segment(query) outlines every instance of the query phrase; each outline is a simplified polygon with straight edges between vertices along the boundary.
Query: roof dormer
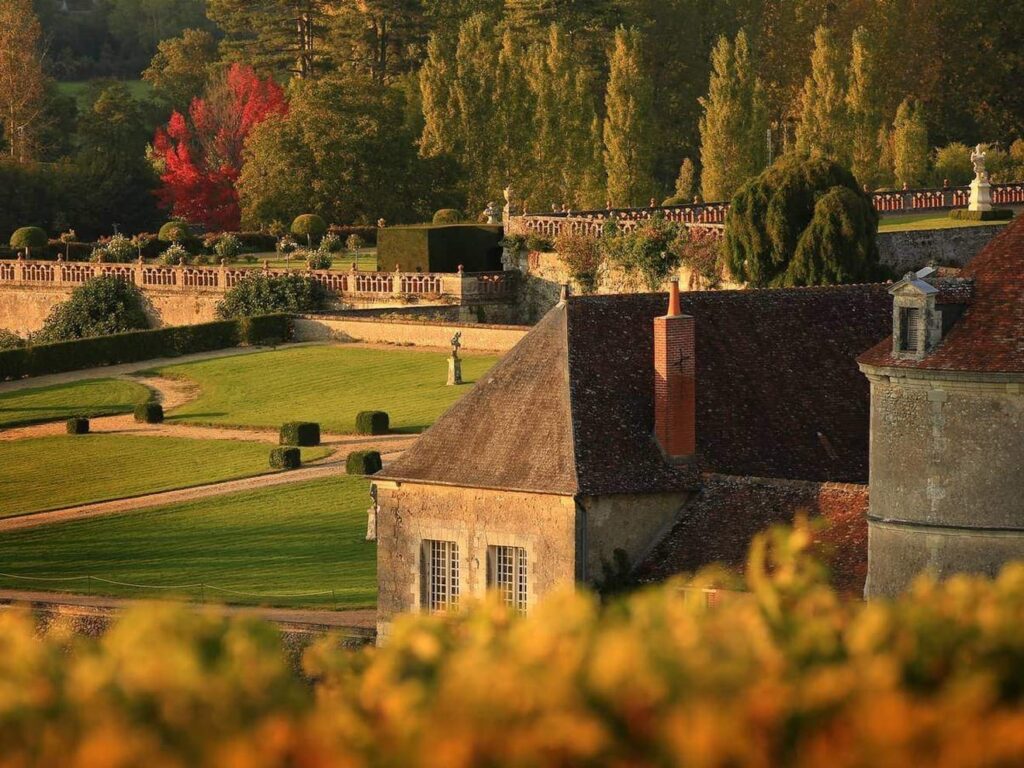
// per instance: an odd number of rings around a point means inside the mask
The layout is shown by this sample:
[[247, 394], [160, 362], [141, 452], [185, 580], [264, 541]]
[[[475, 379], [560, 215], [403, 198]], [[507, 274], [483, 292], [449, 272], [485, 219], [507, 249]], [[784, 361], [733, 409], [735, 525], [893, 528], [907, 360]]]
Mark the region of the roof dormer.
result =
[[925, 279], [935, 271], [929, 268], [914, 273], [909, 273], [888, 291], [893, 297], [893, 358], [922, 360], [937, 347], [942, 338], [942, 312], [935, 306], [939, 290]]

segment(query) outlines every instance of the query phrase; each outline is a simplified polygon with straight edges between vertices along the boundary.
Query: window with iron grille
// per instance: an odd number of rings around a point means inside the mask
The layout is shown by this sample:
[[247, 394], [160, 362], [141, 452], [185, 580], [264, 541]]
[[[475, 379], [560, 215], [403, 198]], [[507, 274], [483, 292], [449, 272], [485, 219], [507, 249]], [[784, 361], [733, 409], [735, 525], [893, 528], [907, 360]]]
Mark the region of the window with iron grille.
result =
[[900, 310], [900, 351], [917, 352], [918, 348], [920, 309], [916, 308], [904, 308]]
[[488, 587], [497, 591], [505, 603], [520, 613], [526, 613], [528, 599], [527, 582], [527, 554], [525, 548], [506, 546], [490, 546], [488, 550]]
[[431, 612], [444, 612], [454, 609], [458, 606], [460, 582], [459, 551], [457, 542], [433, 540], [423, 540], [421, 548], [421, 576], [422, 598], [421, 604], [424, 610]]

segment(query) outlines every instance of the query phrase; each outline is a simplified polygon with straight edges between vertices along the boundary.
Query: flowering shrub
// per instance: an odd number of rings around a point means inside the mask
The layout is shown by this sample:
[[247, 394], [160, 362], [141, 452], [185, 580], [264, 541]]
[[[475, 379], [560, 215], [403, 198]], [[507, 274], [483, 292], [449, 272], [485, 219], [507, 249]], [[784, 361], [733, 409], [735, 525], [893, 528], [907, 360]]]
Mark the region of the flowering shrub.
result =
[[366, 244], [364, 239], [359, 235], [353, 233], [346, 238], [345, 245], [348, 251], [355, 252], [360, 250], [365, 247]]
[[639, 224], [634, 231], [603, 238], [601, 244], [604, 255], [613, 264], [621, 268], [626, 275], [635, 277], [642, 286], [650, 290], [658, 290], [667, 278], [677, 271], [682, 261], [682, 249], [686, 236], [685, 229], [656, 216]]
[[241, 251], [241, 241], [234, 235], [229, 233], [219, 237], [214, 245], [213, 249], [218, 259], [231, 261], [237, 257]]
[[322, 237], [319, 246], [319, 250], [328, 253], [336, 253], [341, 251], [343, 246], [341, 238], [335, 233], [328, 232], [327, 234]]
[[[269, 766], [549, 766], [912, 767], [973, 768], [1018, 765], [1024, 761], [1024, 566], [1010, 566], [996, 582], [962, 577], [940, 585], [924, 579], [895, 603], [842, 601], [825, 586], [823, 568], [805, 552], [812, 535], [803, 527], [758, 539], [751, 552], [747, 592], [710, 609], [674, 582], [604, 607], [591, 595], [568, 592], [552, 596], [521, 619], [496, 603], [471, 606], [455, 617], [408, 617], [396, 623], [386, 648], [346, 651], [330, 638], [305, 651], [303, 666], [314, 687], [290, 672], [275, 631], [256, 622], [161, 606], [129, 610], [101, 640], [77, 638], [59, 619], [41, 638], [27, 612], [0, 612], [0, 740], [6, 765]], [[714, 583], [709, 573], [693, 583]]]
[[279, 254], [288, 255], [293, 254], [299, 247], [297, 242], [290, 236], [284, 236], [279, 239], [276, 246], [276, 249]]
[[192, 263], [194, 257], [182, 245], [175, 243], [168, 248], [162, 253], [160, 258], [162, 263], [166, 265], [187, 265]]
[[555, 240], [555, 249], [570, 275], [584, 293], [592, 293], [597, 289], [600, 279], [600, 272], [603, 262], [603, 256], [597, 239], [588, 235], [573, 233], [564, 229]]
[[329, 270], [333, 263], [331, 253], [321, 249], [305, 252], [305, 260], [308, 268], [312, 270]]

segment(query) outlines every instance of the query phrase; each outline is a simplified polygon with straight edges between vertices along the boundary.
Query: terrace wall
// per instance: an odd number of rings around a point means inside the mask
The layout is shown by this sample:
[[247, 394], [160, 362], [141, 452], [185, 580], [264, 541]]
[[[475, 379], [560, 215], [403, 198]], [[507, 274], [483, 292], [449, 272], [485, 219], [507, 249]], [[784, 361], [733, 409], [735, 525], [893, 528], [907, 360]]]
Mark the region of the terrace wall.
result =
[[307, 315], [295, 321], [296, 341], [311, 341], [330, 340], [396, 344], [404, 346], [420, 346], [448, 348], [455, 333], [461, 333], [462, 348], [467, 351], [483, 351], [506, 352], [512, 349], [531, 329], [525, 326], [399, 320], [387, 318], [365, 318], [340, 315]]

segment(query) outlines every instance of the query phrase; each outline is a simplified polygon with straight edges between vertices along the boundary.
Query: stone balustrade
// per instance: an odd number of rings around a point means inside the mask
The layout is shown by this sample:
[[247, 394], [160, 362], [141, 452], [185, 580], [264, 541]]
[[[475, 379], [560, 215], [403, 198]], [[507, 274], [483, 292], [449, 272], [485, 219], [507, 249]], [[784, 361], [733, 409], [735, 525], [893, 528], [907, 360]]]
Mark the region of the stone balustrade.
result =
[[514, 276], [504, 272], [472, 273], [432, 273], [337, 271], [294, 270], [241, 268], [226, 266], [170, 266], [137, 262], [122, 264], [27, 260], [20, 257], [16, 260], [0, 261], [0, 286], [74, 287], [96, 277], [112, 276], [134, 285], [145, 291], [173, 292], [224, 293], [248, 275], [260, 272], [268, 276], [298, 274], [309, 276], [339, 300], [359, 300], [365, 302], [412, 299], [461, 304], [482, 300], [497, 301], [514, 298]]
[[[619, 231], [631, 232], [639, 223], [659, 214], [669, 221], [683, 224], [693, 231], [699, 231], [713, 237], [721, 233], [730, 204], [726, 202], [715, 202], [684, 205], [621, 209], [557, 212], [511, 216], [508, 228], [509, 235], [536, 235], [552, 239], [565, 229], [575, 234], [601, 236], [608, 221], [616, 221]], [[967, 207], [969, 200], [969, 186], [913, 189], [870, 193], [875, 207], [881, 215], [917, 213]], [[992, 201], [995, 206], [1024, 206], [1024, 182], [992, 183]]]

